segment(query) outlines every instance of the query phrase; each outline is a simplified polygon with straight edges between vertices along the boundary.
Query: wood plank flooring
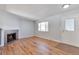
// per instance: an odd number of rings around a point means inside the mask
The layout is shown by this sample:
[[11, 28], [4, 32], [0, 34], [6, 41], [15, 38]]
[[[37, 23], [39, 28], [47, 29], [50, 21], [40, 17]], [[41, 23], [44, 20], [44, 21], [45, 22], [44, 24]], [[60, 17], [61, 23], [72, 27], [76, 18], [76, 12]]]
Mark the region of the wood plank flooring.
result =
[[53, 41], [44, 39], [37, 37], [31, 37], [29, 38], [24, 39], [20, 40], [17, 40], [8, 44], [5, 46], [1, 48], [0, 49], [0, 55], [78, 55], [79, 53], [79, 48], [65, 44], [60, 43]]

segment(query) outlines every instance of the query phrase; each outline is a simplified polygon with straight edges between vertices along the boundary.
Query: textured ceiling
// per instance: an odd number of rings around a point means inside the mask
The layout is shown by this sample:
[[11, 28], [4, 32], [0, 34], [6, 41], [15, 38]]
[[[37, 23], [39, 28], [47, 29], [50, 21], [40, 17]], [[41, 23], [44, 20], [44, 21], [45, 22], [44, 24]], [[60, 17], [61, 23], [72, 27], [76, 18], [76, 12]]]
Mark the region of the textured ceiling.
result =
[[77, 9], [79, 8], [79, 5], [70, 5], [70, 7], [66, 9], [63, 9], [61, 4], [21, 4], [17, 5], [19, 4], [16, 4], [12, 5], [6, 5], [6, 10], [11, 13], [21, 16], [29, 18], [32, 20], [38, 20], [52, 16], [57, 14], [66, 12]]

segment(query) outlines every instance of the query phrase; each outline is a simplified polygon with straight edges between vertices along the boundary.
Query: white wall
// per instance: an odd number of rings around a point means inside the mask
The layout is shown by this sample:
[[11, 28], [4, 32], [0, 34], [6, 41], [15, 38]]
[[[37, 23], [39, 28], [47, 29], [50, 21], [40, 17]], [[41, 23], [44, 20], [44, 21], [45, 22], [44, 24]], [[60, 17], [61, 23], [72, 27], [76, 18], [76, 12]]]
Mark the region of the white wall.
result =
[[[0, 14], [0, 27], [3, 31], [4, 32], [6, 30], [12, 30], [10, 29], [14, 30], [12, 29], [18, 29], [19, 31], [19, 38], [24, 38], [28, 37], [33, 36], [34, 32], [34, 22], [26, 18], [21, 17], [7, 12], [3, 11], [1, 11]], [[2, 32], [3, 37], [2, 35], [2, 40], [1, 41], [3, 46], [4, 40], [4, 34]]]
[[[49, 18], [37, 21], [36, 20], [36, 28], [35, 26], [36, 30], [36, 32], [35, 30], [36, 35], [44, 38], [53, 39], [60, 40], [61, 36], [60, 38], [60, 32], [59, 34], [60, 30], [60, 23], [59, 25], [60, 21], [59, 16], [52, 16], [54, 17], [49, 17]], [[41, 23], [43, 21], [48, 21], [49, 27], [48, 31], [49, 30], [48, 32], [42, 32], [38, 31], [38, 25], [37, 25], [40, 21]]]
[[2, 28], [5, 30], [15, 29], [19, 29], [20, 34], [20, 38], [27, 37], [30, 35], [33, 35], [34, 33], [34, 22], [29, 20], [29, 19], [24, 18], [11, 14], [7, 12], [3, 14], [2, 17]]
[[25, 18], [23, 19], [19, 19], [19, 21], [20, 33], [19, 37], [22, 38], [30, 37], [34, 35], [34, 22], [32, 21], [26, 20]]
[[3, 30], [15, 29], [19, 29], [19, 17], [16, 16], [7, 12], [3, 12], [1, 13], [0, 14], [1, 21], [2, 25], [1, 23], [1, 28], [5, 29]]
[[[79, 47], [79, 10], [71, 11], [71, 12], [65, 13], [61, 15], [62, 16], [62, 19], [61, 19], [61, 29], [62, 29], [61, 37], [62, 36], [62, 41], [64, 43], [70, 44]], [[65, 21], [65, 19], [68, 19], [68, 18], [74, 18], [75, 19], [75, 31], [73, 32], [64, 31], [64, 21]], [[64, 31], [64, 32], [63, 32]]]
[[[35, 27], [36, 25], [35, 29], [36, 31], [35, 32], [37, 36], [51, 40], [53, 40], [64, 43], [72, 45], [79, 47], [79, 10], [76, 10], [72, 11], [63, 13], [53, 16], [51, 16], [51, 17], [40, 20], [36, 21], [36, 24]], [[68, 32], [64, 31], [64, 23], [65, 19], [67, 19], [68, 18], [74, 18], [75, 20], [75, 31], [73, 32]], [[47, 32], [40, 32], [36, 29], [38, 28], [37, 25], [38, 22], [42, 22], [40, 21], [48, 21], [49, 23], [49, 31]]]

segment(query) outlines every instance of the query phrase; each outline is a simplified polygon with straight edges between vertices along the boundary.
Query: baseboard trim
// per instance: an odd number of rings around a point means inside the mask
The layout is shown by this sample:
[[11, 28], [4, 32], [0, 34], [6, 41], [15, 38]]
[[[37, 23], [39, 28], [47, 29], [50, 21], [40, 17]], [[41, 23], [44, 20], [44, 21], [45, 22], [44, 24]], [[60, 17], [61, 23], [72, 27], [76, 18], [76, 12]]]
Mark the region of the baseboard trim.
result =
[[68, 45], [79, 48], [79, 46], [74, 45], [72, 44], [68, 44], [68, 43], [57, 40], [52, 39], [44, 38], [40, 36], [34, 36], [37, 37], [48, 40], [54, 41], [59, 43]]
[[[40, 36], [34, 36], [36, 35], [32, 36], [22, 38], [19, 38], [19, 40], [22, 39], [20, 40], [25, 39], [33, 37], [36, 37], [48, 40], [54, 41], [59, 43], [68, 45], [73, 46], [79, 48], [79, 46], [74, 45], [63, 42], [58, 40], [52, 39], [44, 38]], [[0, 45], [0, 47], [3, 47], [3, 45]]]
[[35, 36], [30, 36], [28, 37], [24, 37], [18, 39], [20, 40], [25, 39], [33, 37], [37, 37]]

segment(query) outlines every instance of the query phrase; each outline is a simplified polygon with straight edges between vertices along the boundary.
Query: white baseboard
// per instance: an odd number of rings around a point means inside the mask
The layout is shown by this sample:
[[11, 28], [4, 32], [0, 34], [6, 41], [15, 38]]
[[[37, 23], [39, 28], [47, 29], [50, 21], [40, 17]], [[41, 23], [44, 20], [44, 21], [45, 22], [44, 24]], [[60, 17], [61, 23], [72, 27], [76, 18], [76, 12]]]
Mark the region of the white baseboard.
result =
[[54, 41], [65, 44], [77, 47], [79, 47], [78, 45], [65, 42], [53, 39], [52, 37], [52, 39], [43, 37], [41, 36], [37, 36], [36, 34], [37, 37], [44, 38], [45, 39]]
[[19, 39], [28, 38], [33, 36], [35, 35], [28, 35], [30, 36], [19, 37]]

